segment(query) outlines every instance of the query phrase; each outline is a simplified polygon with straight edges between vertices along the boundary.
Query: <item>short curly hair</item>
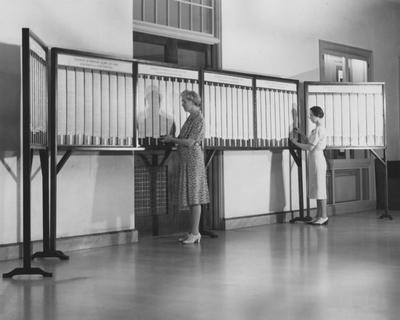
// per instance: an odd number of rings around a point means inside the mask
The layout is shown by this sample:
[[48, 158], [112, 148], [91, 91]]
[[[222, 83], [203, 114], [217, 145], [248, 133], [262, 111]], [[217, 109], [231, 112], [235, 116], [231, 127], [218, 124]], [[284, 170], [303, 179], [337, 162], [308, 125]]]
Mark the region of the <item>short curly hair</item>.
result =
[[193, 104], [199, 107], [201, 106], [201, 99], [199, 95], [194, 91], [189, 90], [185, 90], [181, 93], [181, 97], [191, 101], [193, 102]]
[[324, 112], [322, 108], [318, 106], [314, 106], [310, 108], [310, 110], [315, 117], [322, 118], [324, 117]]

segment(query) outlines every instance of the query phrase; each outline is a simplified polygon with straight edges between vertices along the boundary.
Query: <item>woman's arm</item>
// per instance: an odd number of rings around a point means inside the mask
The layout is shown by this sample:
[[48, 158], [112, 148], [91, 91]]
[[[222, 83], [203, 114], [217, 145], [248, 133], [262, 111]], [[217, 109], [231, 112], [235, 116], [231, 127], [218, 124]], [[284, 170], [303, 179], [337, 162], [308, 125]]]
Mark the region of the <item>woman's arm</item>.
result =
[[301, 143], [294, 139], [291, 139], [291, 142], [298, 147], [303, 150], [310, 151], [314, 150], [314, 149], [316, 145], [308, 143], [306, 145], [305, 143]]
[[305, 142], [303, 143], [308, 143], [308, 139], [307, 136], [300, 131], [299, 130], [298, 128], [293, 128], [293, 132], [296, 134], [299, 134], [301, 138], [301, 141]]
[[189, 139], [191, 138], [186, 139], [176, 138], [168, 135], [166, 136], [160, 137], [160, 140], [167, 143], [170, 142], [174, 143], [178, 145], [181, 145], [189, 147], [194, 145], [197, 142], [193, 139]]

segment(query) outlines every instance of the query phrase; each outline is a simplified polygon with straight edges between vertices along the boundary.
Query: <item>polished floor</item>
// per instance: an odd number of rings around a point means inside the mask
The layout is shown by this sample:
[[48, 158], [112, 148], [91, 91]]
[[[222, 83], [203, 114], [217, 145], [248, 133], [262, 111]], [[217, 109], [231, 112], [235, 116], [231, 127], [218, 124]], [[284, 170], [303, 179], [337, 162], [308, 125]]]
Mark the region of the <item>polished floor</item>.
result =
[[[277, 224], [218, 233], [217, 239], [203, 238], [200, 245], [182, 246], [172, 237], [143, 238], [137, 244], [71, 252], [69, 261], [48, 260], [33, 263], [55, 273], [52, 279], [0, 279], [0, 320], [65, 320], [91, 320], [144, 319], [148, 320], [207, 319], [314, 319], [357, 320], [400, 319], [400, 213], [392, 212], [395, 220], [379, 220], [377, 211], [330, 217], [329, 227], [318, 227], [301, 224]], [[0, 272], [7, 272], [19, 265], [19, 261], [0, 262]]]

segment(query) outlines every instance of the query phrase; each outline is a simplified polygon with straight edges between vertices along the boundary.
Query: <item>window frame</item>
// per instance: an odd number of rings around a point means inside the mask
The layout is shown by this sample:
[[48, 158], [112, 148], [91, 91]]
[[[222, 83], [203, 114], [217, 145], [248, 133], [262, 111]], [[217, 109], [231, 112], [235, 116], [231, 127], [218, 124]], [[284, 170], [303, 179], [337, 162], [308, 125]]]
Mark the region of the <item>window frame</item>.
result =
[[327, 41], [323, 40], [319, 40], [319, 54], [320, 62], [319, 60], [320, 70], [320, 80], [324, 81], [325, 68], [324, 63], [324, 54], [329, 54], [346, 58], [345, 59], [345, 69], [346, 79], [343, 80], [348, 82], [348, 59], [357, 59], [362, 60], [367, 62], [367, 77], [368, 81], [373, 81], [372, 60], [372, 51], [356, 47], [341, 44]]

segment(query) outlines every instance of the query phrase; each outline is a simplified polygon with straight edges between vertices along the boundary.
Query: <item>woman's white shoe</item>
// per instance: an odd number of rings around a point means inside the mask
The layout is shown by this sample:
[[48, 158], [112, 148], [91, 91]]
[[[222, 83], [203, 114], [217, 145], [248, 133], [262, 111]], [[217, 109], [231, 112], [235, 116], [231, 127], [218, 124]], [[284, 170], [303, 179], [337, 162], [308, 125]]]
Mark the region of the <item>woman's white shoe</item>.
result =
[[181, 242], [182, 242], [188, 238], [191, 233], [187, 233], [183, 235], [178, 238], [178, 241]]
[[199, 233], [195, 235], [191, 233], [190, 233], [186, 239], [181, 242], [184, 244], [189, 244], [200, 243], [201, 238], [201, 234]]
[[328, 223], [328, 219], [327, 217], [323, 218], [321, 217], [319, 218], [315, 221], [311, 222], [311, 224], [316, 225], [327, 225]]

